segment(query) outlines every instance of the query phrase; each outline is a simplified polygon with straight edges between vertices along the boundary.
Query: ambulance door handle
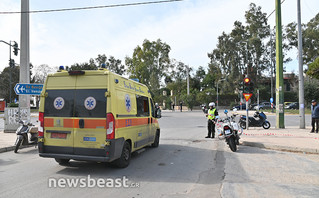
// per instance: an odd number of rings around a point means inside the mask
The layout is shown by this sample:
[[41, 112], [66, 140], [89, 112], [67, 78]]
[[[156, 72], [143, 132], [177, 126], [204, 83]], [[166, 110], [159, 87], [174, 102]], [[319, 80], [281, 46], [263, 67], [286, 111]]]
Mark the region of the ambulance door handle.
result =
[[84, 119], [80, 119], [79, 122], [79, 126], [80, 128], [84, 128]]

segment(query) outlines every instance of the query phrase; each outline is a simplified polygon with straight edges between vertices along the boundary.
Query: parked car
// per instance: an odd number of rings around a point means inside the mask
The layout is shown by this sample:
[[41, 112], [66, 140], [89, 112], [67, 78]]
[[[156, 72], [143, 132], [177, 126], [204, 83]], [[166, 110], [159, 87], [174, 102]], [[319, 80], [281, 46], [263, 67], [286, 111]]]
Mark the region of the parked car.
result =
[[284, 105], [285, 107], [292, 103], [296, 103], [294, 102], [284, 102]]
[[[240, 109], [240, 104], [237, 105], [232, 107], [234, 108], [232, 109], [237, 108], [235, 109], [240, 110], [241, 108]], [[244, 109], [246, 109], [246, 104], [244, 102], [242, 105], [242, 109]]]
[[289, 105], [285, 106], [285, 109], [299, 109], [299, 103], [298, 102], [295, 102], [291, 103]]
[[255, 106], [254, 109], [256, 110], [260, 109], [258, 110], [269, 109], [271, 108], [271, 103], [269, 102], [261, 102], [260, 104]]
[[255, 108], [255, 106], [259, 105], [256, 103], [252, 104], [250, 104], [249, 107], [250, 110], [254, 110]]

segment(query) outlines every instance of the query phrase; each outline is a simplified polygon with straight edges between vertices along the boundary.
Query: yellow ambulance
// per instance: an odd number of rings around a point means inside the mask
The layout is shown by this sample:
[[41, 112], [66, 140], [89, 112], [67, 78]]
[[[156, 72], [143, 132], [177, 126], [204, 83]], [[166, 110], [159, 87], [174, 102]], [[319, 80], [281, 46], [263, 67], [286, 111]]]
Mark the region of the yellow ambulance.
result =
[[40, 125], [38, 134], [39, 138], [38, 148], [40, 157], [54, 158], [60, 164], [67, 164], [70, 159], [84, 161], [111, 162], [118, 167], [124, 168], [128, 166], [131, 158], [131, 153], [140, 149], [146, 146], [159, 147], [160, 129], [157, 118], [161, 117], [157, 113], [149, 89], [144, 85], [138, 82], [122, 77], [103, 68], [96, 70], [70, 71], [66, 71], [62, 68], [56, 73], [48, 75], [43, 88], [41, 95], [39, 114]]

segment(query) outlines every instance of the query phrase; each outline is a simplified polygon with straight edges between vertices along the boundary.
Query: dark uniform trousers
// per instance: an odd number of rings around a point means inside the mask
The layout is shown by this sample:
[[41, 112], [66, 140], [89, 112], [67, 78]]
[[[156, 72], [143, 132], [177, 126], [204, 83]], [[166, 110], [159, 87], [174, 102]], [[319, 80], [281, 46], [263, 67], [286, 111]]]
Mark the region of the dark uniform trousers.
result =
[[210, 137], [214, 138], [215, 136], [215, 123], [210, 119], [208, 119], [208, 137]]
[[[317, 118], [312, 118], [312, 124], [311, 122], [312, 126], [312, 131], [313, 133], [315, 129], [316, 129], [316, 133], [318, 133], [318, 129], [319, 119]], [[316, 128], [315, 127], [316, 124]]]

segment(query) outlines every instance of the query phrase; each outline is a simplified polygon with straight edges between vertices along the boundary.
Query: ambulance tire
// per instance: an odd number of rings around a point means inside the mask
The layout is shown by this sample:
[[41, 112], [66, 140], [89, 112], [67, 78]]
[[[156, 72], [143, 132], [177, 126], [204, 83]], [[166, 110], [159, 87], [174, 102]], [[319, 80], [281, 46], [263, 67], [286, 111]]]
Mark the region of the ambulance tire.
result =
[[59, 165], [65, 165], [69, 163], [70, 159], [63, 159], [55, 158], [55, 160], [58, 164], [59, 162]]
[[121, 157], [113, 162], [112, 161], [112, 165], [113, 165], [119, 168], [125, 168], [129, 165], [131, 157], [131, 147], [129, 143], [130, 142], [125, 141], [123, 147]]
[[160, 133], [158, 130], [156, 133], [155, 139], [151, 146], [155, 148], [159, 146]]

